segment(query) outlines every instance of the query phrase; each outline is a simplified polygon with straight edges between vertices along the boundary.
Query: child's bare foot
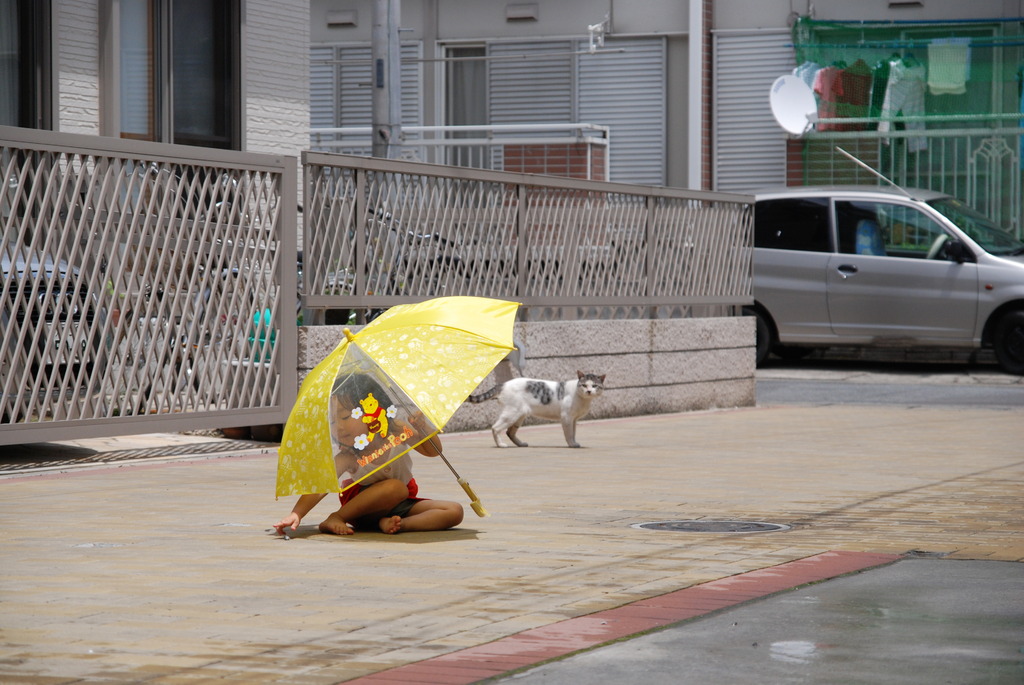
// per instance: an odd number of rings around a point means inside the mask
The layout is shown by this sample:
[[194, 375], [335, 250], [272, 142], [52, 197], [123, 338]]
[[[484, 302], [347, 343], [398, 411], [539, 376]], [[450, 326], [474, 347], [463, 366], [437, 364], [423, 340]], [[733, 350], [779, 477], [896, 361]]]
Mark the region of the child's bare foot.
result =
[[350, 524], [346, 523], [340, 516], [338, 512], [334, 512], [325, 519], [319, 526], [319, 530], [324, 533], [340, 535], [352, 535], [354, 531]]
[[396, 516], [382, 518], [379, 523], [381, 531], [386, 534], [395, 534], [401, 531], [401, 517], [396, 515]]

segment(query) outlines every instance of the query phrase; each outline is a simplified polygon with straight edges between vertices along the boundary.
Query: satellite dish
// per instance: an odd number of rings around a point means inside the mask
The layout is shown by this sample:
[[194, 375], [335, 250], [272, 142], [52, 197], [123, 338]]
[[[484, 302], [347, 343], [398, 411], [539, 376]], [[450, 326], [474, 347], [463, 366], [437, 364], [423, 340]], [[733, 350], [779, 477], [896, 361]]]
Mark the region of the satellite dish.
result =
[[790, 134], [801, 135], [807, 132], [817, 120], [817, 105], [813, 92], [801, 78], [793, 75], [785, 75], [779, 77], [772, 85], [770, 96], [770, 103], [773, 114], [778, 124]]

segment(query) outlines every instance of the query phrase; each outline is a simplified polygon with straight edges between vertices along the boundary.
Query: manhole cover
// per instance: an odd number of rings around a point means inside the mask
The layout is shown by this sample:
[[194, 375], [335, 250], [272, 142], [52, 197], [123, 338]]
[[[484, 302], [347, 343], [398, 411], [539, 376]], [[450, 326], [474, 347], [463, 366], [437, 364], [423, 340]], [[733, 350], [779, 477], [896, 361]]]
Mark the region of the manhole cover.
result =
[[725, 533], [746, 533], [773, 532], [789, 530], [790, 526], [782, 524], [759, 522], [727, 520], [682, 520], [678, 521], [662, 521], [633, 524], [632, 527], [653, 530], [683, 532]]

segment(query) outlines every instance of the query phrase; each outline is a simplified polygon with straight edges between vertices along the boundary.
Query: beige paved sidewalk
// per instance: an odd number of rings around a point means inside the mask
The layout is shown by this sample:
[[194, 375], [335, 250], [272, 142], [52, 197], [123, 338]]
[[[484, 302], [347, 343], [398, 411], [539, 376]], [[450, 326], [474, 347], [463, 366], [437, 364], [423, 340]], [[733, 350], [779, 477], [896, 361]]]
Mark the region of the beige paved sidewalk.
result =
[[[447, 435], [446, 454], [477, 491], [492, 518], [469, 517], [458, 531], [334, 538], [315, 533], [315, 523], [330, 510], [322, 503], [295, 538], [286, 542], [265, 532], [292, 504], [272, 499], [276, 455], [272, 453], [126, 466], [0, 480], [0, 512], [6, 532], [0, 577], [0, 680], [6, 683], [108, 682], [194, 683], [223, 678], [244, 682], [334, 683], [683, 587], [832, 550], [935, 553], [964, 558], [1024, 561], [1024, 422], [1019, 411], [851, 407], [760, 408], [587, 422], [578, 431], [584, 450], [564, 448], [559, 426], [529, 426], [521, 432], [530, 449], [495, 450], [489, 434]], [[632, 528], [634, 523], [695, 518], [763, 521], [793, 525], [790, 531], [744, 535], [679, 533]], [[416, 475], [427, 496], [465, 501], [462, 491], [441, 462], [421, 458]]]

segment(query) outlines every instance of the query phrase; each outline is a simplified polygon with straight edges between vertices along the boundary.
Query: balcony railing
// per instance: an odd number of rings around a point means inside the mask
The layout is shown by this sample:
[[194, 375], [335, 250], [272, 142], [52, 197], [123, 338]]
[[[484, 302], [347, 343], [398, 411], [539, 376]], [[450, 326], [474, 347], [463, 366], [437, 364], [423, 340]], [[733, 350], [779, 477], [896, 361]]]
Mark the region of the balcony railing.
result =
[[[868, 171], [856, 165], [835, 150], [837, 144], [900, 186], [925, 188], [949, 194], [964, 201], [988, 216], [1019, 237], [1024, 236], [1024, 205], [1022, 201], [1022, 150], [1024, 146], [1024, 128], [1016, 124], [1024, 121], [1021, 114], [1003, 115], [973, 115], [902, 117], [892, 119], [891, 131], [877, 132], [878, 118], [821, 119], [819, 123], [865, 125], [870, 131], [816, 131], [807, 135], [797, 143], [803, 148], [799, 164], [790, 161], [789, 182], [811, 185], [834, 184], [885, 184]], [[907, 127], [896, 131], [897, 125]], [[928, 128], [915, 128], [922, 124]]]
[[[404, 139], [399, 144], [402, 160], [502, 171], [538, 173], [596, 180], [609, 180], [609, 127], [583, 123], [554, 123], [546, 124], [457, 126], [409, 126], [401, 128]], [[365, 156], [371, 155], [371, 127], [313, 128], [311, 132], [311, 150]], [[577, 172], [571, 173], [568, 166], [573, 166]], [[546, 152], [546, 159], [540, 158]]]

